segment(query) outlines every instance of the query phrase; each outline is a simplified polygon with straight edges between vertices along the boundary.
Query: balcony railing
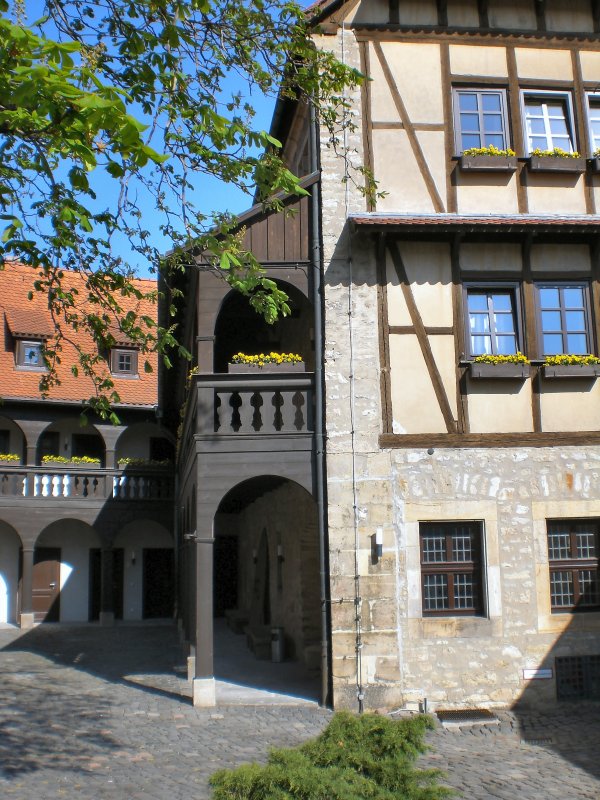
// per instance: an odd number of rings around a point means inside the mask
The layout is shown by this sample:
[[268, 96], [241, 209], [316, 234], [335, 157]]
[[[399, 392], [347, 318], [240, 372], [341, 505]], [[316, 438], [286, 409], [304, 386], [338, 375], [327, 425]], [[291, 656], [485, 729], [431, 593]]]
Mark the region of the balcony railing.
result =
[[30, 467], [6, 465], [0, 465], [0, 501], [5, 498], [33, 498], [50, 500], [71, 499], [75, 500], [152, 501], [170, 500], [173, 496], [173, 478], [169, 471], [155, 469], [113, 470], [61, 467]]
[[244, 373], [201, 375], [196, 376], [198, 404], [196, 422], [197, 433], [225, 436], [239, 436], [252, 435], [277, 436], [295, 434], [310, 434], [314, 430], [313, 417], [314, 375], [310, 373]]

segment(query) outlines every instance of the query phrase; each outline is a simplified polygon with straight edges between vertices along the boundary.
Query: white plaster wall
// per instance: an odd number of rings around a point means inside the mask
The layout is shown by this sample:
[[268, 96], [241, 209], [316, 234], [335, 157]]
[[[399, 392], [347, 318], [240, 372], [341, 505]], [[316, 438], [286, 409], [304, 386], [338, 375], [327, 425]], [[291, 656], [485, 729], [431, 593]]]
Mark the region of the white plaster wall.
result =
[[123, 457], [138, 458], [149, 458], [150, 454], [150, 438], [162, 438], [165, 431], [157, 425], [150, 423], [144, 423], [135, 425], [129, 426], [119, 438], [116, 445], [116, 459]]
[[36, 542], [36, 546], [53, 547], [61, 547], [60, 586], [60, 622], [80, 622], [88, 620], [89, 604], [89, 550], [100, 545], [100, 538], [88, 525], [77, 520], [65, 519], [52, 525], [42, 533]]
[[4, 623], [17, 624], [18, 571], [20, 541], [17, 533], [0, 520], [0, 624]]
[[[139, 520], [126, 526], [114, 540], [113, 547], [124, 549], [123, 620], [136, 621], [142, 619], [143, 602], [143, 550], [154, 548], [173, 548], [173, 540], [168, 531], [164, 529], [162, 525], [151, 520]], [[135, 554], [135, 563], [132, 562]]]

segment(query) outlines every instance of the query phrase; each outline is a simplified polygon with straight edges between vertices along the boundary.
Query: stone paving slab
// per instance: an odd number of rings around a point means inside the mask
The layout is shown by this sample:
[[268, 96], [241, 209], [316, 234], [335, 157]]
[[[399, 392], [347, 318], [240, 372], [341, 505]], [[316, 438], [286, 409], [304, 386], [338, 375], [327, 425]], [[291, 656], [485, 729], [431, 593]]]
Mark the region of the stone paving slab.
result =
[[[182, 661], [174, 628], [139, 627], [106, 629], [92, 627], [40, 626], [30, 633], [0, 629], [0, 798], [28, 800], [209, 800], [208, 777], [217, 769], [266, 758], [269, 746], [295, 746], [320, 732], [332, 714], [315, 706], [220, 706], [210, 711], [192, 708], [187, 681], [173, 668]], [[472, 800], [600, 800], [600, 706], [574, 707], [550, 715], [501, 713], [500, 725], [446, 730], [440, 726], [428, 736], [433, 749], [420, 761], [425, 766], [435, 766], [447, 771], [447, 782]]]

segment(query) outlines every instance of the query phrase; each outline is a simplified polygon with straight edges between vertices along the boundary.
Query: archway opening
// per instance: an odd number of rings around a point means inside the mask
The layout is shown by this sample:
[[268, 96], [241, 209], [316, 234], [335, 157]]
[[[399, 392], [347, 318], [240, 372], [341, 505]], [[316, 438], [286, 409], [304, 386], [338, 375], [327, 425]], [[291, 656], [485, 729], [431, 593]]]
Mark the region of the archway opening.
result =
[[113, 553], [119, 553], [123, 564], [123, 577], [122, 614], [125, 621], [172, 619], [174, 607], [174, 548], [172, 535], [164, 526], [155, 520], [140, 518], [126, 524], [119, 532], [113, 543]]
[[6, 522], [0, 520], [0, 624], [17, 624], [19, 612], [18, 605], [19, 570], [21, 540], [14, 528]]
[[14, 464], [24, 463], [26, 445], [24, 433], [19, 426], [12, 420], [6, 417], [0, 415], [0, 454], [11, 456], [18, 456], [19, 461], [8, 461], [7, 465]]
[[316, 505], [311, 495], [295, 482], [276, 476], [266, 475], [247, 480], [234, 487], [221, 501], [215, 519], [214, 594], [215, 630], [215, 674], [217, 678], [252, 687], [314, 700], [319, 696], [320, 676], [321, 629], [319, 570], [319, 550]]
[[309, 371], [314, 370], [314, 357], [312, 337], [312, 306], [306, 297], [295, 287], [279, 281], [278, 285], [288, 294], [291, 313], [270, 326], [250, 305], [247, 298], [234, 291], [225, 298], [218, 317], [215, 328], [214, 372], [226, 372], [232, 356], [237, 353], [256, 354], [263, 352], [293, 352], [303, 357]]
[[50, 458], [54, 456], [69, 459], [73, 457], [79, 458], [86, 457], [98, 460], [98, 466], [103, 467], [105, 463], [105, 444], [104, 440], [96, 428], [90, 424], [82, 426], [80, 418], [71, 418], [52, 423], [40, 435], [37, 446], [36, 463], [41, 466], [45, 457]]
[[34, 620], [38, 622], [87, 622], [90, 618], [90, 609], [93, 603], [95, 590], [99, 591], [99, 585], [95, 587], [93, 579], [93, 565], [92, 552], [100, 548], [101, 540], [95, 529], [84, 521], [70, 518], [55, 521], [44, 529], [35, 542], [32, 592]]

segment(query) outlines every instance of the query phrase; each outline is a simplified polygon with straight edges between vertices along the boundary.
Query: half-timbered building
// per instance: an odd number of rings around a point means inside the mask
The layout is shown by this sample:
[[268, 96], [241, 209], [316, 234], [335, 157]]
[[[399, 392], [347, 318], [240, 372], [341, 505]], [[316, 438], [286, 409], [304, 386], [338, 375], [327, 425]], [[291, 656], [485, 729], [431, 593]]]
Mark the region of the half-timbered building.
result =
[[[594, 0], [371, 0], [319, 3], [315, 43], [363, 72], [367, 80], [347, 97], [351, 109], [342, 158], [321, 141], [324, 288], [328, 521], [333, 688], [337, 703], [375, 706], [442, 707], [547, 702], [566, 697], [598, 697], [600, 653], [600, 601], [598, 577], [600, 506], [600, 385], [597, 359], [600, 343], [600, 93], [600, 5]], [[366, 167], [376, 179], [378, 196], [370, 199], [352, 190], [353, 168]]]

